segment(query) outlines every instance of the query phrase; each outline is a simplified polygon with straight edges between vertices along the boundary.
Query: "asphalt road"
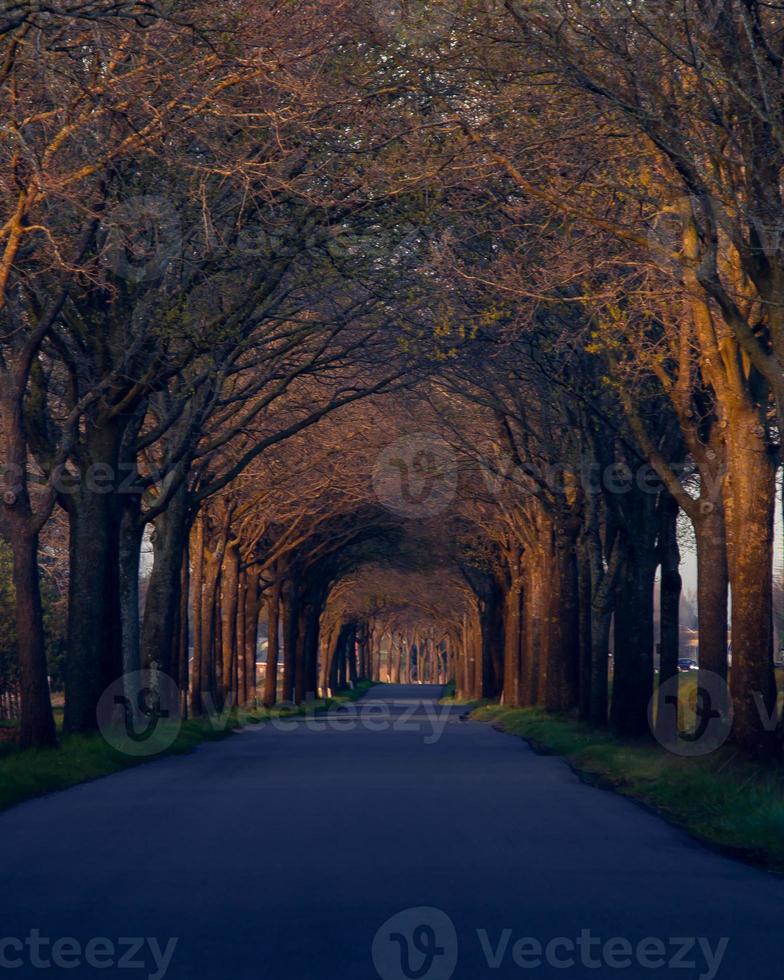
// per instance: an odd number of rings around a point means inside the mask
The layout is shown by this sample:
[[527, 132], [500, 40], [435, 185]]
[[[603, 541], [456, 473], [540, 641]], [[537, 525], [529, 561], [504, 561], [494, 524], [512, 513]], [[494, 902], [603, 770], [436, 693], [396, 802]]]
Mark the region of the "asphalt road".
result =
[[765, 980], [783, 975], [784, 881], [733, 862], [697, 844], [630, 801], [582, 784], [559, 759], [534, 755], [522, 742], [436, 706], [437, 688], [376, 688], [355, 712], [334, 722], [288, 723], [289, 731], [255, 727], [185, 757], [165, 759], [13, 809], [0, 816], [0, 977], [106, 977], [226, 980], [433, 980], [523, 977], [691, 977]]

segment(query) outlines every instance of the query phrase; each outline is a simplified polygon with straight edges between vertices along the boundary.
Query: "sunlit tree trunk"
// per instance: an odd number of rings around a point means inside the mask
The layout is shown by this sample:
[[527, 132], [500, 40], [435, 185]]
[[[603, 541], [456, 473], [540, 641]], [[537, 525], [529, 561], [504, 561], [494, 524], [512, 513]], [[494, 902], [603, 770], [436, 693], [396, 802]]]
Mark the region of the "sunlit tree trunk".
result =
[[775, 466], [764, 432], [755, 416], [738, 411], [730, 424], [727, 438], [728, 478], [725, 484], [725, 502], [729, 532], [729, 574], [732, 593], [732, 661], [730, 680], [734, 715], [733, 740], [745, 750], [755, 755], [767, 755], [773, 750], [776, 698], [773, 666], [772, 623], [773, 516], [775, 500]]

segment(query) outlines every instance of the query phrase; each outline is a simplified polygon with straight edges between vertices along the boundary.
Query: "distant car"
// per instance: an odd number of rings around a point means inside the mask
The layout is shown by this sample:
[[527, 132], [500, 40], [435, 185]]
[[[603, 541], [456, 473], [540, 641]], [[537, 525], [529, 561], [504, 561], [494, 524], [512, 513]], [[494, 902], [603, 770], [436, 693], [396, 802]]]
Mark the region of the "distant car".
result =
[[698, 669], [698, 665], [696, 661], [686, 658], [682, 658], [678, 660], [678, 670], [682, 672], [686, 672], [691, 671]]

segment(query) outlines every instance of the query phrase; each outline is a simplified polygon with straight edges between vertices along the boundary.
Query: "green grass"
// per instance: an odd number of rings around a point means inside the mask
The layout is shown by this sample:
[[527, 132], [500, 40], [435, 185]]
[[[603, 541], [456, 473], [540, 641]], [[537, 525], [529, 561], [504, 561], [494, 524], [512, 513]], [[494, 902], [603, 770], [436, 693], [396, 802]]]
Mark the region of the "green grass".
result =
[[[117, 772], [149, 760], [125, 755], [112, 747], [98, 734], [69, 736], [63, 739], [59, 747], [54, 749], [20, 751], [7, 749], [0, 758], [0, 811], [25, 800]], [[208, 720], [193, 720], [184, 722], [175, 741], [168, 749], [156, 756], [187, 753], [203, 742], [225, 737], [231, 730], [216, 731]]]
[[706, 757], [688, 759], [675, 756], [648, 740], [625, 740], [567, 718], [549, 715], [540, 709], [512, 709], [489, 704], [476, 710], [471, 716], [531, 742], [536, 749], [563, 756], [587, 780], [640, 801], [702, 841], [707, 842], [743, 860], [779, 872], [784, 872], [784, 769], [779, 765], [762, 765], [750, 761], [728, 746]]
[[[260, 708], [229, 713], [222, 722], [206, 718], [190, 719], [182, 723], [173, 742], [168, 745], [172, 730], [163, 722], [155, 733], [166, 747], [152, 756], [138, 757], [127, 755], [108, 744], [100, 734], [74, 735], [62, 738], [58, 748], [20, 751], [13, 742], [0, 742], [0, 811], [24, 801], [121, 771], [164, 756], [185, 754], [194, 750], [201, 743], [223, 739], [243, 725], [259, 725], [277, 718], [302, 716], [306, 708], [283, 707], [271, 709]], [[322, 712], [332, 707], [361, 698], [372, 685], [370, 681], [360, 681], [353, 690], [339, 691], [334, 698], [317, 700], [308, 704], [307, 712]]]

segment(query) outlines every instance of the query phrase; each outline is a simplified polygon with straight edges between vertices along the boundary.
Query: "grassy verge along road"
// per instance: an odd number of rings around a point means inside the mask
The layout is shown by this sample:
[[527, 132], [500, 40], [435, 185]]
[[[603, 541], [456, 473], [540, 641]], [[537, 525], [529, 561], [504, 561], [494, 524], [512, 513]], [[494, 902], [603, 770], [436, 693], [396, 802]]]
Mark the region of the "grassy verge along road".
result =
[[513, 709], [494, 704], [479, 706], [470, 717], [475, 720], [491, 723], [505, 732], [525, 738], [536, 750], [563, 756], [584, 779], [606, 788], [611, 788], [650, 807], [696, 837], [749, 862], [779, 872], [784, 872], [784, 768], [780, 765], [764, 765], [751, 762], [729, 746], [702, 758], [682, 758], [669, 753], [650, 740], [625, 740], [568, 718], [552, 716], [537, 708]]

